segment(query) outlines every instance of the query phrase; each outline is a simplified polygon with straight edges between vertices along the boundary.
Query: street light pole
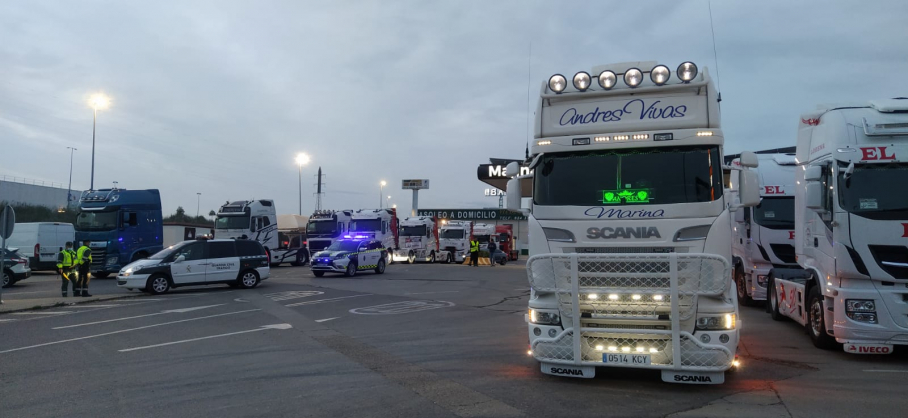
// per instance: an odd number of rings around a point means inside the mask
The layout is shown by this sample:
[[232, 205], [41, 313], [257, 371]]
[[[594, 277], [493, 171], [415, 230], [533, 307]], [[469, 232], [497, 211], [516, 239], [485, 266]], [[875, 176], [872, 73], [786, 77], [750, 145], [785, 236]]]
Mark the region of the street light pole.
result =
[[77, 150], [76, 148], [72, 147], [68, 147], [66, 148], [71, 150], [71, 163], [69, 177], [69, 182], [67, 198], [67, 204], [66, 206], [68, 210], [71, 204], [71, 185], [73, 166], [73, 155], [75, 150]]
[[198, 218], [200, 213], [199, 211], [200, 207], [200, 199], [201, 193], [199, 192], [197, 192], [197, 214], [196, 218]]
[[383, 207], [383, 188], [386, 184], [386, 183], [383, 179], [380, 183], [380, 194], [379, 198], [380, 208], [381, 210]]
[[96, 126], [97, 107], [93, 107], [93, 121], [92, 144], [92, 148], [91, 171], [91, 177], [90, 190], [94, 190], [93, 184], [94, 178], [95, 153], [95, 148]]
[[302, 179], [301, 172], [302, 166], [306, 164], [310, 161], [310, 157], [304, 153], [299, 153], [296, 158], [296, 161], [298, 165], [299, 189], [299, 215], [302, 216]]

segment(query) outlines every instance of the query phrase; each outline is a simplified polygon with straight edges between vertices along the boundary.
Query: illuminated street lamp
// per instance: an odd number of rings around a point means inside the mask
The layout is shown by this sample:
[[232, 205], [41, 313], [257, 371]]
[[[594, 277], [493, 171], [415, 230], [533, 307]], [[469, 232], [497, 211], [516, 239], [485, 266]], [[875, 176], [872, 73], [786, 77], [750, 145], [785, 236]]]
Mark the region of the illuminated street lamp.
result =
[[380, 200], [379, 198], [380, 205], [380, 209], [381, 209], [383, 204], [382, 201], [383, 191], [383, 187], [387, 184], [386, 181], [382, 180], [380, 183]]
[[299, 153], [296, 157], [295, 161], [298, 165], [299, 169], [299, 214], [302, 215], [302, 196], [301, 175], [301, 170], [302, 166], [309, 163], [310, 158], [307, 154], [303, 153]]
[[90, 190], [94, 190], [93, 184], [94, 178], [95, 147], [96, 120], [97, 116], [97, 111], [107, 109], [110, 104], [110, 98], [102, 93], [98, 93], [90, 96], [88, 103], [93, 110], [93, 123], [92, 146], [92, 158], [91, 177]]

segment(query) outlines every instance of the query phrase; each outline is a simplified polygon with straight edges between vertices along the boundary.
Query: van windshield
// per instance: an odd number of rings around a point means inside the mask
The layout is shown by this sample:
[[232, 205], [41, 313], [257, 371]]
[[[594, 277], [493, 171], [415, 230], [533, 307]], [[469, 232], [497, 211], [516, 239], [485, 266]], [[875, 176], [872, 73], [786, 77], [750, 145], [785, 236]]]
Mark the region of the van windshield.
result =
[[109, 231], [117, 228], [117, 221], [118, 211], [108, 211], [104, 212], [98, 211], [92, 211], [90, 212], [80, 212], [77, 217], [75, 228], [78, 231]]
[[250, 216], [222, 216], [217, 218], [215, 228], [224, 230], [227, 229], [241, 229], [245, 230], [250, 228]]

